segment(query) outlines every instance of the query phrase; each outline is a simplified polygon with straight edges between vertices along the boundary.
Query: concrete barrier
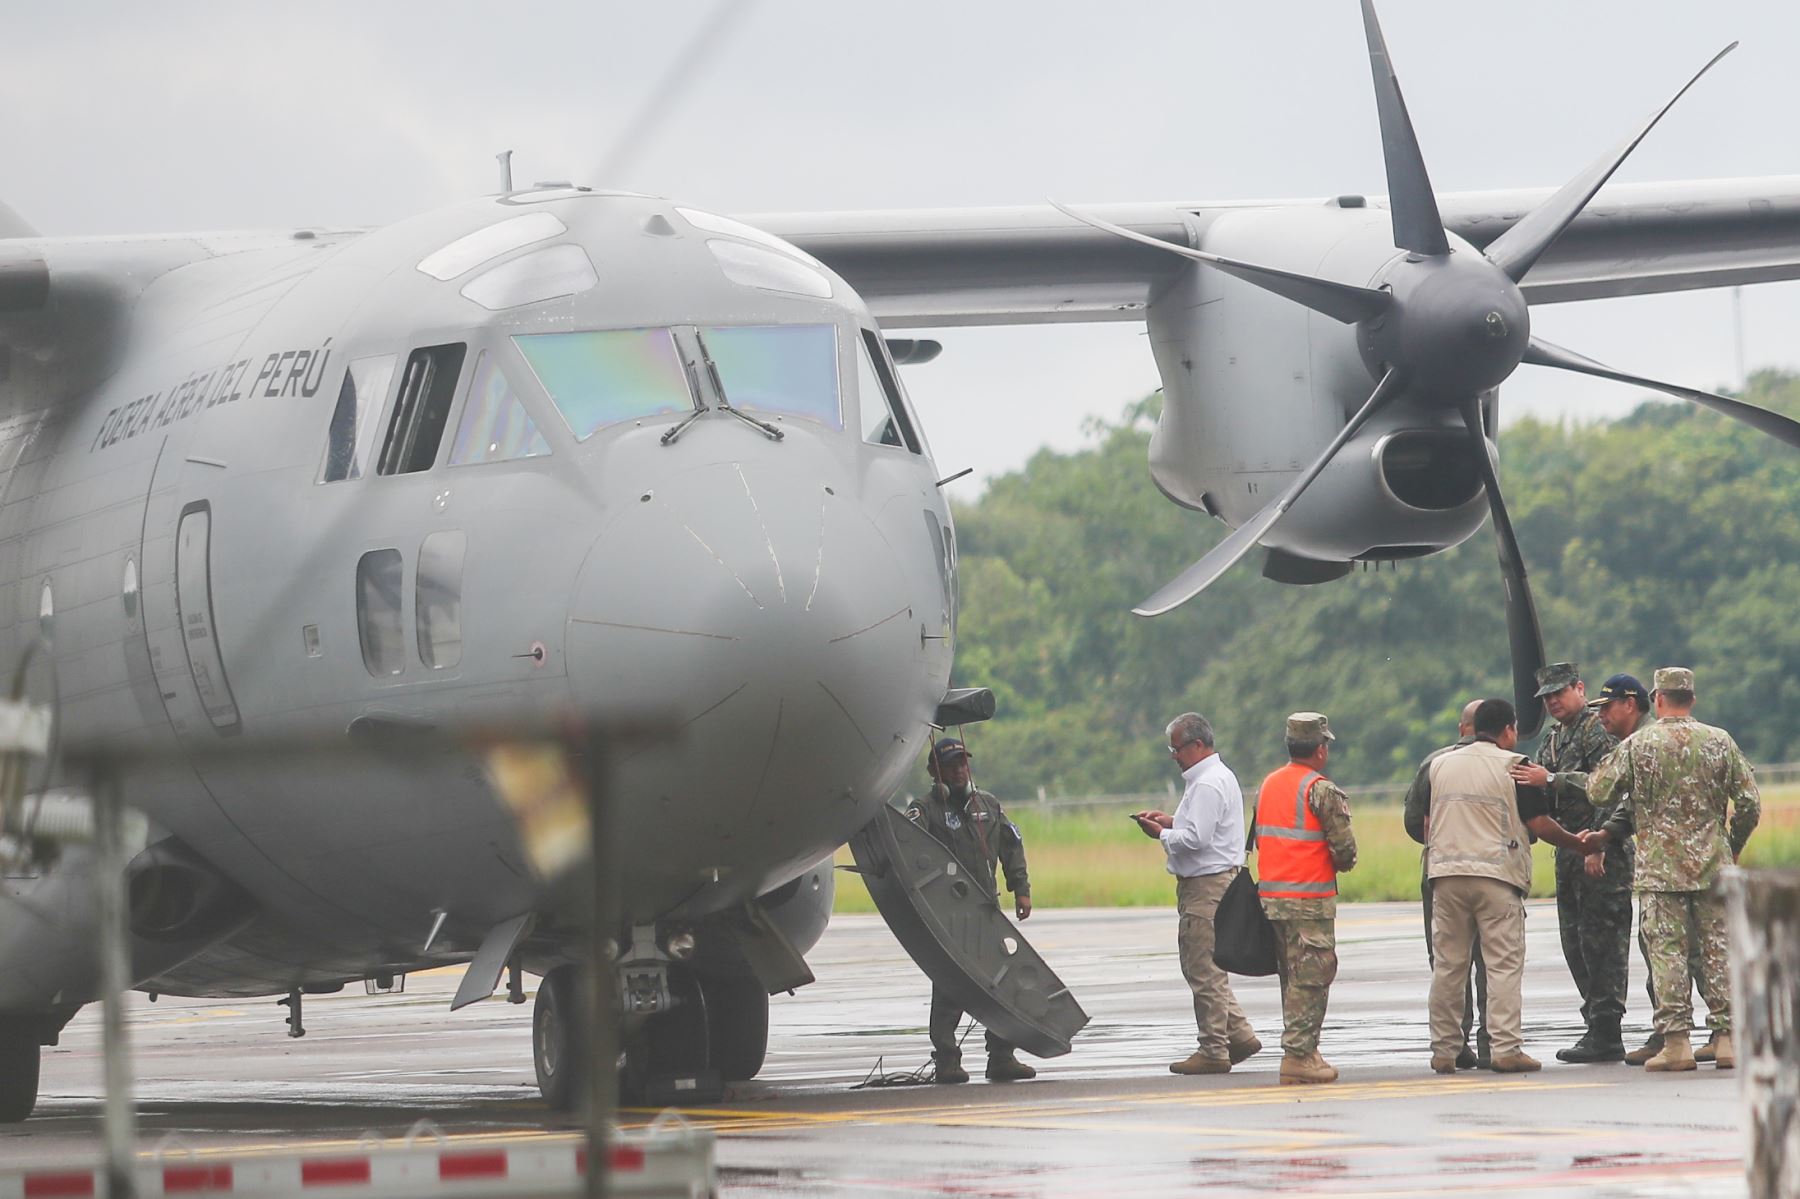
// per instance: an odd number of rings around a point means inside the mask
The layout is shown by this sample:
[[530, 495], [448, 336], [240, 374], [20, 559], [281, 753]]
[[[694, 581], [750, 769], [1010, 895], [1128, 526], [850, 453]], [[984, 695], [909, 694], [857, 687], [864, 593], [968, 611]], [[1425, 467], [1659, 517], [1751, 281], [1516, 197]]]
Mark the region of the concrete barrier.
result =
[[1733, 1028], [1745, 1115], [1747, 1178], [1752, 1199], [1786, 1199], [1800, 1194], [1800, 962], [1800, 870], [1744, 870], [1730, 868], [1721, 882], [1727, 899], [1733, 1003]]

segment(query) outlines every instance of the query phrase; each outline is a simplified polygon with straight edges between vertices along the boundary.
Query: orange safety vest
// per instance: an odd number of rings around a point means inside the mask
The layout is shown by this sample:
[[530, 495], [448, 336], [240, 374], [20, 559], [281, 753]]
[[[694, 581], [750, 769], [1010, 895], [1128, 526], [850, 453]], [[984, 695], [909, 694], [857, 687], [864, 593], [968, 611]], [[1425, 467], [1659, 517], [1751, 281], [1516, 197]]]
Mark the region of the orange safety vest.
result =
[[1259, 894], [1265, 897], [1305, 899], [1334, 897], [1337, 893], [1336, 871], [1321, 823], [1306, 801], [1311, 787], [1324, 776], [1303, 765], [1293, 762], [1269, 774], [1260, 789], [1255, 818], [1260, 879], [1258, 883]]

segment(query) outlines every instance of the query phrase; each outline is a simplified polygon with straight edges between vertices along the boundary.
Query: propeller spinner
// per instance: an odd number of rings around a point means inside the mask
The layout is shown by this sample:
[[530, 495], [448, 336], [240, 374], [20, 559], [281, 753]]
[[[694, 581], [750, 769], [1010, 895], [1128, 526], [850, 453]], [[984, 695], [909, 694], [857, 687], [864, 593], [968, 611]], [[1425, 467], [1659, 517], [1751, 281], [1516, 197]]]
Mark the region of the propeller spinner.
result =
[[1531, 337], [1528, 306], [1518, 285], [1654, 125], [1688, 89], [1738, 43], [1719, 52], [1636, 131], [1493, 241], [1481, 257], [1453, 252], [1371, 0], [1361, 1], [1386, 167], [1394, 247], [1401, 252], [1375, 279], [1361, 283], [1317, 278], [1224, 257], [1152, 238], [1057, 204], [1060, 211], [1096, 227], [1205, 264], [1357, 328], [1358, 347], [1377, 382], [1368, 398], [1321, 454], [1280, 495], [1134, 610], [1144, 616], [1160, 615], [1196, 596], [1264, 538], [1351, 438], [1396, 396], [1456, 409], [1471, 439], [1487, 497], [1504, 581], [1515, 696], [1522, 736], [1536, 733], [1545, 712], [1533, 679], [1546, 654], [1521, 555], [1482, 428], [1480, 394], [1504, 381], [1523, 362], [1613, 379], [1695, 401], [1800, 448], [1800, 422], [1737, 400], [1623, 373]]

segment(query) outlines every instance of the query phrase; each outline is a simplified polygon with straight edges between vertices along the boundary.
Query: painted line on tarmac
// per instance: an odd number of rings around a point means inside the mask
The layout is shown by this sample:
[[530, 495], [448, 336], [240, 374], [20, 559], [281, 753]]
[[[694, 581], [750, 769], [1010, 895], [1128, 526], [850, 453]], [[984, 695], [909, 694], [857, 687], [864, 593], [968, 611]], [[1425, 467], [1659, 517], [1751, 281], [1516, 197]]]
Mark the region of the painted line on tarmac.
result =
[[692, 1108], [682, 1112], [689, 1121], [728, 1134], [859, 1124], [896, 1125], [940, 1123], [972, 1124], [987, 1119], [1002, 1121], [1086, 1116], [1156, 1106], [1178, 1106], [1188, 1108], [1244, 1108], [1276, 1104], [1338, 1102], [1488, 1093], [1504, 1090], [1539, 1092], [1602, 1088], [1613, 1084], [1598, 1082], [1553, 1083], [1518, 1079], [1461, 1082], [1437, 1078], [1323, 1087], [1267, 1087], [1198, 1092], [1163, 1091], [1034, 1100], [1015, 1091], [1009, 1099], [990, 1102], [896, 1106], [829, 1112], [779, 1111], [725, 1108]]

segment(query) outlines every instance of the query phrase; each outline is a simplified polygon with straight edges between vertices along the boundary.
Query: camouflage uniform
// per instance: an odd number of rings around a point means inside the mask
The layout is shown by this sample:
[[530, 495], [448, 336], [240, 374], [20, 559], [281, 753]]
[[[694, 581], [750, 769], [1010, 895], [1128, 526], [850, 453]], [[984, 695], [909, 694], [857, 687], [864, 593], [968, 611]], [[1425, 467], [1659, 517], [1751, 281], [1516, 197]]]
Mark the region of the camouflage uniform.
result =
[[[1602, 878], [1587, 876], [1582, 855], [1560, 847], [1555, 850], [1556, 897], [1560, 937], [1565, 960], [1581, 998], [1584, 1024], [1616, 1025], [1623, 1017], [1628, 986], [1633, 864], [1631, 847], [1627, 844], [1606, 852]], [[1588, 796], [1588, 776], [1618, 743], [1592, 710], [1582, 709], [1574, 721], [1553, 725], [1541, 739], [1533, 760], [1553, 773], [1547, 789], [1553, 818], [1571, 833], [1600, 827], [1600, 820]]]
[[[951, 851], [972, 882], [997, 896], [996, 862], [1002, 870], [1008, 890], [1020, 897], [1029, 897], [1030, 888], [1022, 837], [992, 794], [973, 786], [959, 798], [938, 782], [926, 797], [911, 804], [906, 815]], [[931, 1001], [929, 1029], [934, 1054], [940, 1061], [959, 1062], [962, 1055], [956, 1034], [964, 1013], [955, 1003], [939, 993], [934, 985]], [[985, 1038], [989, 1055], [1012, 1052], [1008, 1043], [987, 1031]]]
[[[1656, 998], [1655, 1027], [1660, 1034], [1687, 1034], [1692, 1024], [1689, 965], [1690, 936], [1699, 941], [1699, 988], [1711, 1011], [1707, 1022], [1715, 1032], [1730, 1032], [1730, 1001], [1723, 900], [1714, 885], [1722, 867], [1740, 853], [1760, 818], [1760, 799], [1751, 768], [1728, 733], [1685, 716], [1666, 717], [1632, 735], [1593, 775], [1589, 792], [1604, 815], [1604, 827], [1616, 840], [1631, 832], [1636, 850], [1635, 890], [1640, 894], [1640, 921], [1649, 956]], [[1678, 667], [1657, 671], [1658, 690], [1692, 689], [1692, 674]]]
[[[1329, 989], [1337, 973], [1338, 962], [1335, 947], [1336, 896], [1317, 898], [1262, 897], [1261, 903], [1276, 933], [1277, 964], [1281, 984], [1284, 1026], [1282, 1045], [1286, 1055], [1306, 1058], [1317, 1050], [1328, 1001]], [[1322, 826], [1334, 868], [1341, 873], [1354, 868], [1357, 853], [1347, 795], [1327, 778], [1321, 777], [1308, 792], [1308, 806]]]

